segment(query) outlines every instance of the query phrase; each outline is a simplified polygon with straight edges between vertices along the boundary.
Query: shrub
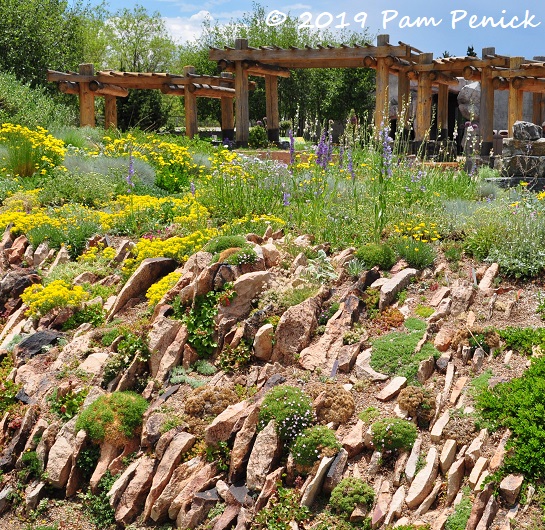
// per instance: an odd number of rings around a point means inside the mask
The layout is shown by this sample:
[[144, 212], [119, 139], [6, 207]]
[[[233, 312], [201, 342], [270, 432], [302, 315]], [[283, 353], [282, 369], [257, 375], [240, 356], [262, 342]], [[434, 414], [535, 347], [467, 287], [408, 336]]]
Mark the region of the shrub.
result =
[[276, 493], [269, 501], [266, 508], [259, 511], [256, 515], [254, 525], [251, 527], [257, 530], [290, 530], [292, 527], [291, 522], [300, 523], [309, 517], [309, 509], [305, 506], [300, 506], [299, 497], [297, 490], [278, 487]]
[[323, 426], [315, 426], [306, 429], [296, 438], [291, 448], [291, 452], [295, 463], [304, 467], [310, 467], [319, 459], [324, 456], [332, 456], [338, 452], [341, 446], [337, 440], [333, 431], [327, 427]]
[[299, 388], [286, 385], [280, 385], [270, 390], [265, 396], [259, 414], [258, 430], [262, 430], [271, 420], [275, 420], [278, 434], [283, 441], [289, 444], [305, 429], [313, 424], [313, 416], [312, 405], [309, 397]]
[[170, 377], [170, 384], [185, 384], [189, 385], [193, 389], [201, 387], [207, 383], [204, 381], [190, 376], [185, 369], [181, 366], [177, 366], [172, 369]]
[[402, 389], [398, 396], [398, 403], [400, 407], [408, 412], [410, 416], [417, 419], [418, 425], [422, 428], [427, 428], [435, 413], [435, 399], [425, 390], [421, 387], [409, 386], [403, 389]]
[[124, 338], [117, 344], [117, 353], [109, 357], [105, 364], [103, 376], [103, 385], [106, 385], [112, 381], [129, 366], [134, 360], [136, 356], [139, 361], [147, 361], [150, 356], [149, 349], [142, 338], [126, 330], [116, 330], [114, 340], [120, 335]]
[[471, 514], [473, 504], [471, 499], [467, 491], [464, 491], [464, 495], [460, 503], [455, 507], [455, 511], [448, 517], [445, 523], [445, 530], [465, 530], [468, 521]]
[[523, 473], [528, 480], [542, 480], [545, 476], [545, 417], [543, 413], [545, 406], [545, 357], [533, 358], [530, 368], [521, 376], [505, 383], [500, 383], [490, 389], [486, 388], [474, 399], [482, 419], [492, 431], [502, 427], [510, 429], [512, 434], [507, 445], [508, 452], [502, 470], [508, 473]]
[[332, 491], [329, 503], [334, 510], [348, 519], [357, 505], [363, 505], [368, 511], [372, 507], [375, 495], [373, 489], [362, 480], [354, 477], [350, 477], [342, 480]]
[[249, 245], [245, 245], [229, 255], [224, 261], [224, 263], [237, 266], [249, 263], [255, 263], [258, 258], [256, 251]]
[[107, 495], [118, 476], [112, 476], [108, 470], [98, 483], [98, 493], [94, 494], [89, 491], [79, 495], [82, 501], [84, 513], [88, 516], [91, 523], [95, 525], [97, 529], [107, 529], [115, 524], [115, 511], [110, 505], [109, 498]]
[[66, 421], [70, 419], [78, 413], [87, 395], [88, 391], [83, 389], [75, 392], [70, 390], [60, 397], [57, 387], [48, 398], [47, 401], [52, 411], [63, 420]]
[[435, 260], [436, 254], [435, 250], [431, 244], [420, 240], [405, 239], [399, 239], [395, 244], [396, 250], [400, 257], [404, 259], [409, 265], [411, 267], [418, 269], [423, 269], [432, 265]]
[[338, 384], [330, 384], [314, 383], [305, 389], [312, 399], [316, 399], [320, 395], [322, 395], [320, 406], [316, 413], [318, 421], [323, 424], [334, 422], [338, 424], [346, 423], [351, 417], [355, 409], [355, 403], [351, 393], [344, 389], [342, 385]]
[[368, 269], [377, 266], [382, 270], [390, 270], [396, 261], [396, 255], [393, 249], [389, 246], [385, 244], [369, 243], [357, 249], [355, 253], [356, 258], [362, 261]]
[[193, 390], [186, 398], [184, 412], [190, 416], [204, 418], [217, 416], [229, 406], [239, 401], [238, 396], [231, 386], [224, 386], [219, 389], [206, 386], [202, 386]]
[[376, 422], [371, 426], [372, 438], [373, 444], [377, 450], [384, 451], [394, 451], [400, 449], [407, 451], [411, 449], [417, 437], [417, 430], [415, 425], [409, 421], [397, 418], [386, 418]]
[[423, 318], [427, 318], [432, 315], [435, 311], [432, 307], [420, 304], [419, 303], [415, 309], [415, 313], [419, 316]]
[[115, 392], [111, 394], [102, 395], [81, 413], [76, 422], [76, 431], [85, 430], [92, 441], [99, 443], [103, 441], [109, 442], [115, 445], [123, 445], [129, 439], [135, 436], [141, 427], [144, 413], [148, 407], [147, 401], [141, 396], [133, 392]]
[[237, 235], [223, 235], [225, 236], [220, 236], [211, 240], [204, 246], [203, 250], [213, 254], [218, 254], [225, 250], [232, 248], [240, 248], [247, 244], [246, 240], [243, 236]]
[[251, 148], [262, 148], [268, 146], [268, 136], [267, 131], [262, 125], [258, 125], [251, 128], [249, 132], [248, 143]]
[[508, 327], [501, 330], [497, 330], [501, 340], [504, 342], [506, 349], [511, 349], [521, 354], [530, 355], [532, 354], [532, 346], [539, 346], [545, 349], [545, 328], [526, 328]]
[[236, 347], [231, 347], [230, 345], [226, 344], [218, 357], [217, 363], [222, 370], [227, 373], [232, 373], [248, 365], [252, 358], [252, 348], [243, 339]]

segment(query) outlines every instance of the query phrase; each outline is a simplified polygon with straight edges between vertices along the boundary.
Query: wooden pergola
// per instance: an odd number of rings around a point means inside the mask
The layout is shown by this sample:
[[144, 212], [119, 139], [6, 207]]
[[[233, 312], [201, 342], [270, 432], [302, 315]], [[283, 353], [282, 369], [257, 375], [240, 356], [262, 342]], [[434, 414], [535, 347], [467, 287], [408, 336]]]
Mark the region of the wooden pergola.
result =
[[[77, 73], [72, 72], [66, 73], [48, 70], [47, 81], [56, 82], [61, 92], [78, 95], [80, 108], [80, 126], [95, 126], [95, 97], [105, 97], [105, 128], [117, 127], [117, 97], [128, 97], [128, 89], [160, 90], [164, 94], [184, 96], [186, 135], [192, 137], [198, 133], [197, 122], [197, 97], [217, 98], [221, 100], [221, 123], [223, 139], [234, 140], [234, 123], [233, 100], [235, 96], [234, 79], [231, 73], [226, 72], [219, 76], [209, 76], [196, 74], [193, 66], [185, 66], [183, 76], [164, 73], [121, 72], [112, 70], [95, 72], [92, 64], [81, 64]], [[256, 84], [250, 83], [247, 88], [252, 90]]]
[[376, 91], [375, 124], [378, 128], [389, 120], [389, 75], [398, 75], [398, 98], [399, 109], [407, 109], [410, 95], [410, 80], [417, 81], [416, 112], [414, 127], [415, 141], [418, 145], [424, 141], [431, 126], [433, 86], [437, 86], [437, 125], [442, 137], [446, 137], [448, 129], [448, 95], [450, 86], [458, 86], [458, 78], [462, 77], [468, 80], [477, 80], [481, 82], [480, 125], [482, 140], [481, 153], [488, 156], [492, 147], [493, 136], [494, 90], [509, 90], [508, 125], [510, 132], [515, 121], [522, 119], [522, 96], [525, 91], [534, 93], [533, 121], [538, 124], [543, 122], [545, 107], [545, 63], [522, 58], [497, 55], [494, 48], [483, 48], [481, 57], [458, 57], [433, 59], [433, 54], [423, 52], [405, 43], [389, 44], [389, 35], [379, 35], [375, 46], [371, 45], [283, 48], [269, 46], [249, 47], [247, 39], [236, 39], [235, 47], [211, 48], [209, 53], [210, 59], [217, 61], [221, 69], [235, 73], [234, 85], [236, 108], [236, 140], [239, 145], [247, 145], [249, 133], [248, 75], [264, 75], [266, 80], [267, 120], [270, 139], [274, 139], [278, 129], [278, 103], [277, 80], [279, 76], [287, 76], [290, 69], [309, 68], [351, 68], [368, 67], [376, 70]]

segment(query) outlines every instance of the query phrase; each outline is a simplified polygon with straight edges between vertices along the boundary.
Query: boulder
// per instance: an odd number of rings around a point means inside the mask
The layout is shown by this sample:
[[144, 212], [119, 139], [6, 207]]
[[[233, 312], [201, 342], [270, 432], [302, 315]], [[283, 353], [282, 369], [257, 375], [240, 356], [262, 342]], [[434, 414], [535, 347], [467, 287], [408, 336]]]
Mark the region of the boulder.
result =
[[426, 463], [423, 469], [420, 470], [415, 477], [409, 489], [407, 496], [405, 500], [408, 507], [413, 509], [421, 503], [429, 494], [433, 488], [433, 484], [437, 476], [438, 468], [438, 458], [437, 449], [432, 446], [429, 450], [426, 459]]
[[401, 390], [407, 386], [407, 378], [399, 376], [400, 377], [394, 377], [376, 396], [377, 399], [384, 402], [392, 400]]
[[271, 359], [273, 349], [274, 327], [270, 324], [265, 324], [259, 328], [255, 336], [253, 346], [254, 356], [258, 359], [267, 362]]
[[393, 302], [397, 294], [407, 287], [413, 278], [417, 276], [418, 270], [411, 268], [406, 268], [396, 274], [385, 282], [380, 289], [379, 310], [382, 310]]
[[42, 330], [44, 331], [39, 331], [25, 338], [18, 344], [14, 347], [14, 353], [17, 358], [27, 360], [39, 354], [44, 352], [44, 349], [52, 345], [58, 341], [58, 339], [65, 336], [61, 333], [49, 330]]
[[540, 139], [542, 136], [542, 129], [540, 126], [530, 122], [524, 121], [516, 121], [513, 126], [513, 140], [534, 141]]
[[462, 484], [464, 478], [465, 470], [465, 462], [463, 456], [453, 463], [450, 467], [448, 472], [447, 485], [447, 489], [446, 502], [447, 506], [451, 504], [454, 500]]
[[151, 353], [149, 362], [150, 368], [150, 375], [155, 378], [159, 371], [162, 359], [170, 345], [173, 343], [182, 327], [181, 321], [168, 318], [160, 315], [154, 322], [148, 336], [148, 346]]
[[276, 463], [281, 454], [281, 443], [277, 433], [275, 420], [271, 420], [265, 428], [259, 432], [257, 436], [251, 452], [247, 467], [247, 477], [246, 481], [247, 485], [250, 490], [261, 490], [265, 483], [266, 477]]
[[457, 97], [459, 109], [462, 115], [465, 119], [479, 121], [480, 109], [481, 91], [480, 82], [476, 81], [467, 84], [461, 89]]
[[249, 413], [244, 422], [240, 430], [236, 435], [231, 453], [229, 472], [229, 481], [234, 482], [241, 477], [245, 471], [252, 445], [253, 440], [256, 434], [259, 413], [259, 409], [256, 405]]
[[500, 493], [502, 497], [508, 506], [515, 504], [521, 490], [524, 479], [524, 476], [520, 474], [511, 474], [505, 477], [504, 477], [500, 484]]
[[204, 436], [205, 440], [208, 445], [216, 445], [221, 441], [227, 441], [231, 436], [236, 425], [242, 426], [245, 419], [252, 411], [255, 406], [251, 406], [247, 400], [230, 406], [217, 416], [205, 430]]
[[53, 488], [61, 489], [65, 487], [68, 480], [72, 464], [72, 456], [76, 439], [75, 426], [76, 420], [75, 416], [63, 426], [56, 437], [55, 441], [49, 452], [47, 464], [45, 471], [47, 475], [47, 481]]
[[310, 507], [314, 502], [316, 498], [321, 492], [325, 477], [330, 466], [334, 459], [333, 457], [323, 457], [321, 460], [315, 475], [309, 483], [303, 493], [300, 502], [301, 506], [305, 506]]
[[138, 267], [126, 283], [118, 295], [115, 303], [108, 316], [108, 321], [111, 321], [116, 314], [121, 311], [130, 299], [137, 298], [145, 294], [151, 285], [163, 277], [175, 270], [177, 265], [176, 261], [170, 258], [146, 258]]

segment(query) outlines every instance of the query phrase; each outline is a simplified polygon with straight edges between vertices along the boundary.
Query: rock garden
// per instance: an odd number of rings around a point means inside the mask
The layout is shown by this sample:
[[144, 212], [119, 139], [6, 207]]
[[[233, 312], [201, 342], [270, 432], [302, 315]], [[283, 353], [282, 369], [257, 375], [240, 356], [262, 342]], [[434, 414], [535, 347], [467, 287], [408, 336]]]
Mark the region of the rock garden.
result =
[[0, 528], [58, 530], [178, 528], [202, 530], [368, 528], [475, 530], [542, 527], [544, 495], [545, 293], [541, 276], [545, 267], [545, 192], [532, 192], [532, 174], [513, 188], [501, 189], [489, 167], [468, 174], [461, 167], [445, 169], [409, 158], [385, 130], [367, 134], [349, 130], [335, 146], [324, 132], [318, 146], [291, 148], [289, 164], [262, 160], [201, 141], [177, 137], [71, 129], [51, 130], [3, 124], [0, 129], [0, 225], [4, 230], [0, 245], [0, 374]]

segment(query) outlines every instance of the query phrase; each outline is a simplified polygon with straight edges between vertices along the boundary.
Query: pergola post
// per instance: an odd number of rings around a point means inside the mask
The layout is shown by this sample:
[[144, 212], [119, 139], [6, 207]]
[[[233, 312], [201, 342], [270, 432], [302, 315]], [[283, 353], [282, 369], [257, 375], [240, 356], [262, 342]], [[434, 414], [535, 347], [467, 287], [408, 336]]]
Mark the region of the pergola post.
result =
[[[389, 127], [389, 68], [385, 56], [380, 56], [376, 58], [376, 96], [375, 119], [375, 127], [377, 131], [384, 127]], [[385, 46], [389, 44], [389, 35], [377, 35], [377, 46]]]
[[[185, 120], [186, 132], [186, 136], [192, 138], [198, 133], [197, 116], [197, 98], [195, 93], [189, 90], [189, 85], [185, 85], [184, 90]], [[195, 73], [195, 68], [192, 66], [185, 66], [183, 70], [184, 72], [184, 76]]]
[[[481, 92], [480, 105], [479, 126], [481, 134], [481, 156], [489, 156], [493, 146], [493, 129], [494, 107], [494, 91], [493, 80], [491, 76], [491, 68], [487, 66], [482, 68], [481, 73]], [[495, 48], [482, 48], [482, 57], [489, 55], [495, 55]]]
[[105, 129], [113, 128], [117, 128], [117, 113], [116, 96], [110, 95], [105, 95]]
[[265, 75], [266, 112], [267, 120], [266, 128], [269, 142], [279, 143], [279, 122], [278, 99], [278, 77], [275, 75]]
[[540, 125], [544, 122], [544, 118], [545, 118], [544, 114], [545, 102], [543, 94], [539, 93], [533, 93], [532, 118], [533, 123]]
[[[234, 120], [233, 97], [221, 97], [221, 118], [222, 140], [229, 140], [230, 142], [234, 140]], [[228, 72], [221, 72], [221, 78], [232, 79], [234, 74]], [[223, 85], [229, 85], [227, 83], [223, 83]]]
[[410, 105], [410, 80], [404, 70], [400, 70], [398, 74], [398, 130], [400, 130], [400, 125], [404, 131], [409, 131]]
[[[420, 146], [424, 141], [431, 125], [432, 109], [432, 84], [429, 71], [420, 71], [418, 79], [416, 116], [415, 127], [415, 150], [418, 150]], [[423, 53], [419, 55], [419, 64], [431, 64], [433, 60], [433, 53]]]
[[437, 125], [438, 133], [438, 137], [443, 140], [446, 140], [448, 137], [448, 105], [449, 85], [441, 83], [443, 84], [439, 84], [438, 91]]
[[[508, 132], [510, 136], [513, 134], [513, 127], [515, 122], [522, 119], [523, 111], [523, 91], [515, 87], [516, 78], [510, 79], [508, 99]], [[523, 62], [523, 57], [511, 57], [509, 60], [509, 68], [513, 70], [517, 70]]]
[[[80, 82], [79, 85], [80, 120], [80, 126], [82, 127], [86, 126], [95, 127], [95, 123], [94, 94], [90, 89], [89, 82]], [[93, 64], [79, 64], [79, 75], [92, 76], [94, 75], [94, 68]]]
[[[236, 109], [235, 113], [236, 127], [236, 142], [238, 146], [247, 147], [249, 138], [249, 105], [248, 98], [249, 94], [248, 73], [247, 69], [243, 68], [242, 61], [238, 60], [235, 63], [235, 87]], [[235, 42], [235, 50], [244, 50], [248, 48], [248, 39], [237, 38]]]

